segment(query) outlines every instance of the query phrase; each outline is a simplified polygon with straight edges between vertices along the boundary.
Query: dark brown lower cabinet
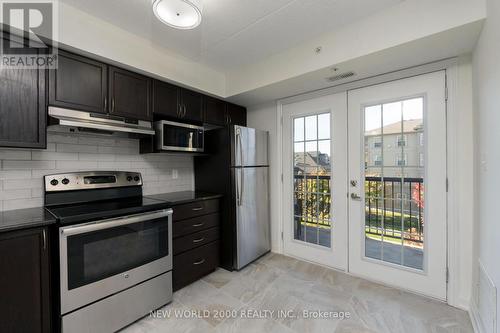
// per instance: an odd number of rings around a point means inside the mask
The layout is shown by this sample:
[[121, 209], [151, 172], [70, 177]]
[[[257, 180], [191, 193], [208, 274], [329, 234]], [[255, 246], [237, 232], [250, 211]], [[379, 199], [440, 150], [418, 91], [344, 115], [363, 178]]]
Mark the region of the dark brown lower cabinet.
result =
[[178, 205], [173, 207], [174, 212], [173, 227], [173, 290], [176, 291], [193, 282], [214, 271], [219, 266], [219, 240], [220, 236], [219, 227], [220, 222], [219, 207], [220, 203], [218, 199]]
[[50, 312], [51, 304], [50, 298], [48, 232], [46, 227], [26, 230], [0, 233], [0, 332], [4, 333], [25, 332], [35, 333], [40, 332], [51, 332]]

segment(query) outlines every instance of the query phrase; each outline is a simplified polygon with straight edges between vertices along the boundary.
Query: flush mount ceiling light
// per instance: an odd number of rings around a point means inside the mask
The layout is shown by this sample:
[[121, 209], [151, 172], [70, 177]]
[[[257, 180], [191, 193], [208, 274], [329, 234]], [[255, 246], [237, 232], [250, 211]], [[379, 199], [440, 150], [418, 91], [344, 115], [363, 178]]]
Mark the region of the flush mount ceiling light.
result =
[[201, 23], [202, 15], [202, 5], [201, 0], [153, 0], [153, 11], [156, 17], [165, 24], [171, 27], [179, 29], [192, 29], [197, 27]]

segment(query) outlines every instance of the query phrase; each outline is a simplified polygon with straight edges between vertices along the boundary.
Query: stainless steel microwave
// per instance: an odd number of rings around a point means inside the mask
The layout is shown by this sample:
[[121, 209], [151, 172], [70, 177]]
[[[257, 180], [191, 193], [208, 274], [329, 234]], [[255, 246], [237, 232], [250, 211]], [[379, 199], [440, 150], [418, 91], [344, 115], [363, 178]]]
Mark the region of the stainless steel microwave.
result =
[[163, 120], [155, 122], [155, 133], [156, 147], [158, 150], [173, 151], [198, 152], [204, 152], [204, 127], [199, 126]]

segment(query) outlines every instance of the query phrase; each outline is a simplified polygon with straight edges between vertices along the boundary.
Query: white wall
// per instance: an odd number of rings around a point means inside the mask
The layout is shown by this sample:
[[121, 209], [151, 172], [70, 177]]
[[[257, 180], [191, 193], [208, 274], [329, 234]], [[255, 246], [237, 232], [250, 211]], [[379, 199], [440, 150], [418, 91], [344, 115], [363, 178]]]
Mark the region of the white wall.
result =
[[281, 228], [279, 218], [279, 192], [281, 189], [281, 173], [279, 169], [279, 159], [282, 157], [278, 155], [278, 141], [277, 134], [278, 130], [277, 125], [277, 106], [276, 102], [271, 102], [266, 104], [253, 107], [248, 109], [247, 118], [247, 123], [248, 127], [269, 131], [269, 141], [270, 175], [270, 191], [271, 223], [271, 239], [272, 251], [279, 253], [281, 252], [280, 245], [280, 232]]
[[[476, 139], [475, 145], [476, 151], [476, 234], [476, 254], [483, 264], [486, 272], [490, 276], [497, 288], [500, 286], [500, 225], [498, 195], [500, 187], [500, 64], [500, 2], [496, 0], [487, 0], [487, 18], [484, 28], [473, 57], [473, 67], [476, 115], [475, 119]], [[497, 310], [497, 318], [500, 318], [500, 306]], [[500, 325], [497, 325], [497, 332], [500, 332]], [[477, 269], [477, 262], [473, 268]]]
[[[165, 154], [153, 154], [139, 155], [139, 141], [133, 139], [83, 134], [70, 134], [62, 132], [48, 132], [47, 150], [10, 149], [1, 148], [0, 153], [0, 211], [43, 206], [43, 175], [79, 171], [106, 170], [113, 170], [141, 172], [144, 183], [144, 194], [154, 194], [194, 189], [194, 177], [193, 158], [189, 156], [176, 156]], [[178, 179], [172, 179], [172, 169], [178, 169]]]

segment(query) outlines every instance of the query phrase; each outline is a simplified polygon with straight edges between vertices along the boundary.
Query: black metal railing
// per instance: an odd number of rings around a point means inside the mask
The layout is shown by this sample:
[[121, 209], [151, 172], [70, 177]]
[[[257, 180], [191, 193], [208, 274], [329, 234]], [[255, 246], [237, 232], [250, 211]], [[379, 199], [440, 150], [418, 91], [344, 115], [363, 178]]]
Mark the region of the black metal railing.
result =
[[366, 233], [376, 235], [381, 235], [398, 238], [402, 238], [407, 241], [422, 243], [424, 234], [424, 187], [422, 178], [378, 177], [365, 177], [365, 206], [366, 210], [365, 219], [365, 227]]
[[[417, 243], [422, 243], [424, 235], [424, 187], [422, 178], [378, 177], [365, 177], [365, 229], [368, 234], [398, 238]], [[294, 179], [295, 202], [294, 213], [296, 217], [300, 217], [301, 223], [310, 223], [325, 227], [330, 227], [330, 206], [331, 200], [330, 175], [295, 174]]]

